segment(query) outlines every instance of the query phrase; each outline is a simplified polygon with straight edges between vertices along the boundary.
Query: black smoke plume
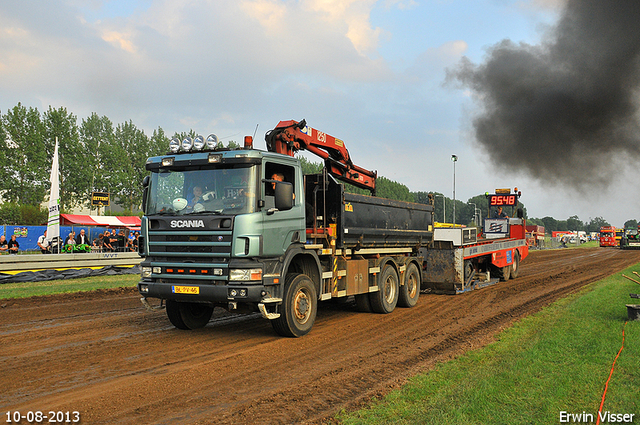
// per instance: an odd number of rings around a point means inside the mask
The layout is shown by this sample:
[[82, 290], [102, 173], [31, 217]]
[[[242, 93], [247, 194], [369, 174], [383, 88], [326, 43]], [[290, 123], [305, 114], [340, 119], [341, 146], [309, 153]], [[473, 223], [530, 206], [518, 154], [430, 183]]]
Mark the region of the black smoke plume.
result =
[[568, 0], [557, 24], [546, 34], [545, 41], [536, 46], [504, 40], [490, 48], [485, 63], [476, 66], [465, 57], [457, 68], [449, 71], [449, 76], [471, 89], [480, 105], [480, 110], [473, 120], [476, 140], [495, 166], [505, 171], [524, 172], [544, 183], [555, 183], [575, 188], [609, 184], [619, 171], [629, 165], [637, 168], [640, 158], [640, 119], [639, 115], [640, 61], [640, 0]]

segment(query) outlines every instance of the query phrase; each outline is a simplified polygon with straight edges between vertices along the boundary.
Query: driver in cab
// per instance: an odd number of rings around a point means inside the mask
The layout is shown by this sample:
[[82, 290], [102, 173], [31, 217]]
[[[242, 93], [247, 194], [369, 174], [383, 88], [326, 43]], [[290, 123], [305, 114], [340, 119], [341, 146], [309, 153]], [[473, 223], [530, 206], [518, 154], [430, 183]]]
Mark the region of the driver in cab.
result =
[[504, 211], [503, 213], [503, 209], [500, 205], [495, 212], [494, 210], [493, 217], [494, 218], [508, 218], [507, 214]]

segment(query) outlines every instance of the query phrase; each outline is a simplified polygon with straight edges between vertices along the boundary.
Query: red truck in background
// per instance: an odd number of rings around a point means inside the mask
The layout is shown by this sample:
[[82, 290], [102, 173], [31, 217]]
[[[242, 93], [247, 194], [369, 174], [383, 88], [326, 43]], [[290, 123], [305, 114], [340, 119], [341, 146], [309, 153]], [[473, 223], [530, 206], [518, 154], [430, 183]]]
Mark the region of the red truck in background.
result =
[[527, 244], [529, 247], [540, 248], [544, 246], [545, 232], [545, 227], [538, 225], [526, 225], [526, 234]]
[[613, 226], [603, 226], [600, 230], [600, 247], [614, 247], [618, 245], [616, 238], [616, 228]]

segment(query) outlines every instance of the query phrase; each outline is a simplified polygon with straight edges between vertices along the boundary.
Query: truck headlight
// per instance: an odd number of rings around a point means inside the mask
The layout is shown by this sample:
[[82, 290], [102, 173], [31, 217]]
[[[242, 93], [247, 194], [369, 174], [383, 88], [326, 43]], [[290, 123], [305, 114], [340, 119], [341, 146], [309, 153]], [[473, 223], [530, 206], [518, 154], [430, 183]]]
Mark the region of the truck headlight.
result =
[[229, 281], [257, 281], [262, 280], [262, 269], [231, 269], [229, 272]]
[[152, 268], [150, 267], [142, 267], [141, 275], [143, 278], [147, 278], [151, 276], [152, 270]]

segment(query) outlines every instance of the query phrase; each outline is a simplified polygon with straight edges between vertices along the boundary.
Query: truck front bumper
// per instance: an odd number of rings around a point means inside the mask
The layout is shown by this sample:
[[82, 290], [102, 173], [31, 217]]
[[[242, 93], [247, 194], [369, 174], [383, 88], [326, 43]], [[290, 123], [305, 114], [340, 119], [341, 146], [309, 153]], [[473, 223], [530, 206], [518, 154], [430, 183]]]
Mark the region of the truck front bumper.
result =
[[245, 303], [260, 303], [263, 299], [274, 297], [274, 286], [266, 286], [262, 283], [253, 285], [244, 284], [228, 285], [214, 285], [191, 282], [177, 283], [167, 283], [145, 280], [141, 280], [138, 284], [138, 290], [141, 295], [148, 298], [152, 298], [167, 299], [179, 301], [206, 302], [225, 304], [230, 302]]

